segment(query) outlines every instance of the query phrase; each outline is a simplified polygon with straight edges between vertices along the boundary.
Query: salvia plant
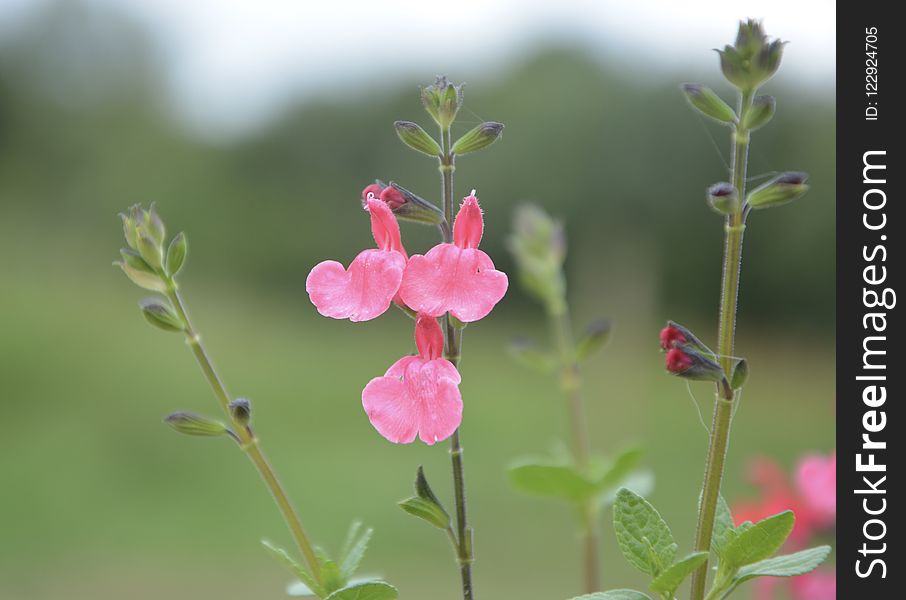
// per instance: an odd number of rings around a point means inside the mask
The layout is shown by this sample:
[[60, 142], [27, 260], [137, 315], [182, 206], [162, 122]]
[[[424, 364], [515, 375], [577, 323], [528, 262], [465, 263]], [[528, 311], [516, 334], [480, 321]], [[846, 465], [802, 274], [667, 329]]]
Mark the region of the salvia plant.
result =
[[616, 489], [626, 486], [643, 495], [650, 484], [650, 475], [636, 469], [642, 453], [635, 448], [622, 451], [610, 460], [593, 454], [587, 428], [583, 392], [581, 365], [606, 343], [610, 332], [610, 321], [598, 320], [589, 324], [578, 338], [574, 336], [567, 295], [564, 267], [567, 245], [563, 224], [553, 219], [538, 206], [526, 205], [517, 210], [509, 246], [518, 267], [519, 280], [526, 291], [543, 305], [551, 333], [552, 349], [545, 349], [525, 338], [518, 338], [511, 343], [510, 353], [521, 363], [532, 370], [558, 376], [569, 423], [569, 451], [558, 450], [551, 456], [518, 459], [510, 469], [510, 477], [514, 485], [525, 493], [566, 502], [573, 510], [581, 530], [582, 544], [583, 584], [586, 592], [600, 590], [599, 521], [601, 511], [614, 500]]
[[[711, 382], [717, 387], [703, 485], [698, 504], [697, 528], [692, 552], [679, 557], [678, 546], [666, 522], [649, 502], [629, 489], [619, 490], [612, 515], [618, 544], [628, 562], [652, 578], [648, 591], [667, 600], [674, 599], [681, 584], [691, 576], [691, 600], [718, 600], [728, 597], [740, 584], [760, 576], [789, 577], [806, 573], [817, 567], [829, 554], [830, 546], [821, 546], [786, 555], [775, 556], [792, 531], [796, 516], [789, 509], [756, 522], [746, 521], [737, 525], [720, 493], [732, 419], [749, 372], [747, 360], [734, 356], [735, 329], [742, 257], [743, 235], [750, 212], [792, 202], [808, 190], [805, 173], [786, 172], [747, 192], [747, 161], [751, 132], [769, 123], [775, 111], [775, 99], [758, 93], [759, 87], [777, 72], [785, 43], [767, 38], [759, 21], [741, 21], [735, 43], [718, 51], [723, 74], [739, 95], [735, 110], [708, 87], [696, 83], [682, 86], [689, 103], [701, 114], [727, 126], [731, 130], [732, 158], [729, 182], [719, 182], [709, 187], [706, 195], [709, 205], [724, 218], [725, 242], [717, 351], [712, 350], [688, 329], [670, 320], [660, 333], [660, 345], [665, 354], [666, 370], [681, 378]], [[643, 600], [651, 597], [639, 591], [620, 589], [583, 596], [581, 600]]]
[[[734, 355], [734, 335], [744, 229], [750, 212], [791, 202], [807, 191], [805, 174], [787, 171], [749, 192], [746, 167], [750, 133], [768, 123], [775, 110], [774, 98], [756, 93], [779, 67], [784, 43], [768, 39], [757, 21], [741, 22], [736, 42], [719, 51], [722, 72], [740, 95], [735, 109], [704, 85], [684, 85], [685, 96], [696, 110], [730, 128], [733, 155], [730, 181], [714, 184], [707, 191], [707, 203], [724, 218], [726, 238], [717, 350], [712, 350], [687, 328], [671, 321], [659, 334], [668, 372], [681, 378], [708, 381], [717, 387], [693, 550], [681, 557], [670, 529], [652, 505], [642, 497], [648, 480], [638, 472], [639, 450], [627, 450], [607, 461], [592, 453], [584, 413], [580, 364], [605, 342], [610, 326], [595, 322], [576, 340], [566, 299], [565, 242], [562, 226], [535, 207], [520, 210], [510, 242], [523, 284], [543, 305], [551, 325], [553, 352], [522, 344], [513, 351], [524, 363], [559, 376], [571, 427], [570, 450], [544, 459], [520, 460], [511, 470], [512, 481], [524, 491], [567, 501], [574, 509], [583, 532], [586, 595], [580, 600], [644, 600], [652, 596], [626, 588], [599, 593], [598, 531], [601, 508], [613, 503], [613, 526], [620, 549], [628, 562], [650, 577], [649, 593], [670, 600], [691, 576], [691, 600], [721, 600], [749, 579], [765, 576], [790, 577], [811, 571], [828, 556], [828, 545], [775, 557], [794, 526], [795, 515], [788, 510], [754, 522], [735, 523], [720, 492], [732, 418], [749, 371], [747, 361]], [[396, 133], [406, 146], [436, 161], [440, 175], [440, 202], [434, 203], [393, 182], [374, 181], [362, 190], [362, 226], [369, 222], [376, 246], [362, 251], [346, 266], [328, 259], [312, 268], [305, 282], [309, 298], [321, 316], [358, 322], [375, 319], [394, 307], [408, 315], [416, 353], [396, 359], [384, 373], [364, 383], [361, 398], [364, 413], [379, 434], [397, 445], [419, 440], [430, 446], [449, 439], [454, 496], [451, 511], [432, 489], [422, 467], [417, 467], [413, 495], [399, 503], [403, 510], [439, 529], [450, 541], [460, 574], [463, 600], [475, 599], [473, 530], [468, 521], [462, 442], [463, 399], [460, 391], [463, 330], [488, 315], [507, 292], [508, 278], [479, 247], [484, 231], [484, 218], [474, 189], [458, 204], [452, 181], [458, 157], [481, 150], [501, 138], [502, 123], [483, 122], [454, 141], [450, 130], [463, 103], [463, 88], [441, 77], [421, 91], [421, 101], [437, 132], [437, 138], [412, 121], [396, 121]], [[168, 240], [164, 223], [153, 204], [148, 210], [135, 205], [122, 216], [126, 245], [117, 264], [136, 285], [157, 295], [140, 301], [141, 313], [154, 327], [182, 334], [223, 412], [220, 419], [193, 412], [175, 412], [163, 420], [183, 435], [230, 439], [251, 460], [274, 499], [296, 546], [291, 552], [265, 540], [262, 545], [297, 579], [288, 592], [331, 600], [395, 600], [398, 590], [383, 580], [355, 575], [373, 531], [354, 521], [340, 551], [333, 555], [314, 544], [261, 447], [250, 400], [229, 394], [190, 318], [177, 278], [188, 254], [183, 232]], [[422, 254], [407, 254], [398, 221], [409, 221], [438, 228], [440, 242]]]

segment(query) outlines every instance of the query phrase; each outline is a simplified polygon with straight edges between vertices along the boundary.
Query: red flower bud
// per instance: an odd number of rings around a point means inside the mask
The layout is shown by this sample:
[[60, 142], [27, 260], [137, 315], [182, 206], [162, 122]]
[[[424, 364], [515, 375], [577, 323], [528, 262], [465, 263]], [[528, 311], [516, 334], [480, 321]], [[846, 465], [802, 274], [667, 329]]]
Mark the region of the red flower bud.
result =
[[407, 200], [403, 194], [397, 189], [391, 186], [383, 189], [380, 193], [380, 199], [386, 203], [391, 210], [395, 211], [405, 204], [406, 204]]
[[668, 325], [662, 329], [660, 333], [660, 345], [663, 350], [669, 350], [673, 348], [675, 344], [684, 344], [688, 342], [687, 338], [683, 334], [679, 329], [671, 325]]
[[362, 199], [364, 204], [369, 198], [369, 194], [372, 194], [374, 198], [379, 198], [384, 188], [383, 186], [377, 183], [373, 183], [365, 187], [362, 191]]
[[691, 368], [693, 364], [692, 358], [684, 352], [678, 348], [670, 348], [666, 355], [666, 369], [672, 373], [679, 374]]

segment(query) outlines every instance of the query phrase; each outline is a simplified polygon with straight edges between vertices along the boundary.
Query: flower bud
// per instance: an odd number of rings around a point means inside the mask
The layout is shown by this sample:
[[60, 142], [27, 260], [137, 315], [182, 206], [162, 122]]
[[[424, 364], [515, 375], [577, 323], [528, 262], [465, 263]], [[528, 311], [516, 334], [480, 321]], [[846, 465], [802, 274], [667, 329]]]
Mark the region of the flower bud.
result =
[[485, 122], [472, 129], [457, 140], [453, 145], [452, 149], [453, 153], [459, 156], [480, 150], [492, 144], [501, 136], [504, 126], [502, 123], [492, 122]]
[[170, 306], [155, 298], [147, 298], [142, 300], [139, 304], [143, 314], [147, 321], [153, 325], [167, 331], [180, 332], [185, 330], [185, 323], [175, 312]]
[[666, 351], [673, 349], [675, 345], [679, 345], [687, 343], [687, 339], [680, 329], [668, 323], [661, 331], [659, 336], [661, 348]]
[[181, 231], [171, 242], [168, 248], [166, 259], [166, 271], [169, 276], [173, 277], [179, 272], [183, 265], [187, 254], [187, 243], [185, 234]]
[[750, 20], [740, 23], [735, 46], [726, 45], [724, 50], [719, 50], [721, 68], [727, 80], [740, 89], [746, 91], [753, 90], [770, 78], [776, 72], [781, 60], [784, 43], [778, 40], [768, 41], [759, 21]]
[[413, 149], [429, 156], [438, 157], [441, 153], [441, 149], [439, 145], [427, 132], [414, 122], [406, 121], [396, 121], [394, 124], [398, 137], [408, 146]]
[[445, 221], [443, 213], [438, 207], [392, 181], [381, 193], [379, 198], [388, 204], [395, 216], [399, 219], [431, 225], [438, 225]]
[[687, 379], [720, 382], [725, 378], [724, 372], [718, 363], [710, 357], [702, 353], [691, 344], [679, 344], [667, 351], [665, 359], [667, 370], [671, 373]]
[[668, 321], [666, 326], [660, 331], [660, 340], [662, 349], [666, 350], [681, 345], [690, 345], [700, 352], [709, 356], [716, 361], [716, 356], [713, 351], [698, 338], [687, 328], [673, 321]]
[[683, 84], [683, 91], [689, 103], [702, 114], [723, 123], [727, 124], [734, 123], [737, 117], [734, 110], [713, 91], [709, 88], [700, 84]]
[[792, 201], [805, 194], [809, 187], [806, 183], [808, 174], [800, 172], [786, 172], [753, 190], [747, 197], [746, 206], [753, 209], [762, 209], [781, 205]]
[[741, 125], [741, 129], [750, 131], [758, 129], [768, 123], [774, 115], [776, 105], [775, 100], [772, 96], [764, 95], [754, 97], [752, 104], [748, 109]]
[[733, 368], [730, 380], [730, 387], [734, 390], [741, 388], [748, 379], [749, 371], [748, 362], [744, 359], [738, 359]]
[[724, 215], [729, 215], [734, 214], [740, 209], [740, 201], [736, 190], [734, 186], [727, 182], [719, 182], [709, 187], [707, 193], [707, 200], [712, 209], [718, 213]]
[[447, 80], [445, 76], [438, 76], [433, 84], [421, 90], [421, 100], [426, 110], [442, 129], [448, 129], [455, 119], [457, 113], [462, 104], [463, 98], [462, 85], [454, 85]]
[[403, 205], [407, 203], [408, 201], [401, 191], [391, 186], [389, 186], [380, 191], [379, 198], [393, 211], [400, 209]]
[[243, 426], [248, 425], [251, 419], [251, 405], [249, 400], [245, 398], [236, 398], [230, 402], [228, 406], [232, 416], [236, 422]]
[[[112, 264], [119, 266], [129, 279], [138, 286], [151, 291], [165, 292], [167, 288], [166, 282], [151, 269], [137, 253], [128, 253], [124, 251], [123, 254], [130, 257], [128, 261], [124, 257], [124, 261], [117, 261]], [[131, 264], [136, 257], [143, 262], [143, 266], [137, 267]]]
[[148, 211], [145, 212], [145, 221], [142, 227], [157, 243], [162, 245], [166, 235], [166, 228], [156, 209], [156, 205], [152, 203]]
[[176, 412], [165, 417], [164, 422], [179, 432], [187, 435], [213, 437], [231, 434], [230, 430], [222, 423], [207, 417], [188, 412]]
[[122, 221], [124, 232], [124, 237], [129, 247], [134, 250], [137, 249], [138, 240], [136, 226], [136, 222], [132, 210], [130, 210], [128, 214], [124, 213], [120, 213], [119, 215]]

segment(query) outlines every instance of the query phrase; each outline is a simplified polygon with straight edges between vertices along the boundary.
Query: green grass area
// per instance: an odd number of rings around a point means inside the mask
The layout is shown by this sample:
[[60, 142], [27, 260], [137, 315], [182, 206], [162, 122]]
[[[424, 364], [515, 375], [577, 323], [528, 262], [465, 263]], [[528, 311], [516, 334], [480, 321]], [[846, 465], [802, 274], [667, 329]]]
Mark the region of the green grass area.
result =
[[[3, 433], [0, 443], [0, 599], [282, 598], [287, 576], [257, 544], [263, 536], [290, 546], [280, 518], [251, 466], [229, 441], [185, 438], [164, 427], [160, 418], [177, 408], [216, 413], [216, 404], [180, 337], [147, 327], [135, 306], [142, 294], [108, 264], [117, 246], [70, 236], [26, 255], [28, 230], [0, 226], [0, 252], [12, 259], [0, 296]], [[239, 282], [209, 281], [190, 262], [184, 288], [192, 315], [233, 394], [251, 397], [261, 440], [315, 538], [327, 547], [337, 548], [350, 521], [359, 517], [377, 530], [363, 569], [385, 575], [407, 599], [456, 599], [458, 577], [444, 536], [400, 511], [394, 503], [409, 494], [416, 466], [422, 464], [441, 497], [451, 497], [446, 444], [394, 446], [375, 433], [360, 406], [361, 387], [400, 356], [413, 350], [410, 321], [395, 311], [374, 322], [356, 325], [319, 318], [306, 298], [255, 294]], [[481, 598], [559, 600], [578, 592], [577, 532], [565, 507], [517, 495], [505, 480], [505, 467], [513, 458], [550, 449], [566, 428], [555, 381], [514, 366], [503, 350], [509, 337], [526, 330], [543, 339], [544, 323], [519, 320], [504, 307], [466, 331], [463, 389], [465, 412], [463, 436], [471, 514], [476, 530], [476, 585]], [[585, 368], [593, 445], [603, 453], [634, 443], [648, 448], [645, 461], [658, 478], [652, 498], [686, 548], [690, 545], [707, 438], [684, 382], [664, 375], [655, 337], [664, 315], [654, 314], [643, 300], [610, 301], [605, 295], [585, 295], [577, 313], [590, 318], [602, 309], [617, 319], [612, 343]], [[753, 454], [770, 454], [788, 465], [802, 452], [833, 447], [833, 346], [750, 324], [742, 317], [738, 349], [749, 357], [753, 373], [736, 420], [728, 464], [726, 496], [745, 494], [744, 465]], [[610, 525], [604, 524], [604, 582], [621, 587], [644, 583], [619, 557]], [[711, 388], [695, 383], [690, 388], [709, 419]], [[286, 276], [304, 277], [309, 264]]]

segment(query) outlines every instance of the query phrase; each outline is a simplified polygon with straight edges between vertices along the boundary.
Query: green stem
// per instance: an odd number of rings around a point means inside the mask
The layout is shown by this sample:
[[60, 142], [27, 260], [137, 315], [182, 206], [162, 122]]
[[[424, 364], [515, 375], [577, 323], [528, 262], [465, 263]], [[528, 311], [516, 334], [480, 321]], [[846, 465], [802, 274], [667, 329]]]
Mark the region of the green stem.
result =
[[312, 575], [320, 583], [321, 579], [320, 566], [313, 546], [292, 504], [258, 443], [258, 439], [249, 428], [236, 420], [229, 407], [231, 398], [225, 387], [202, 343], [200, 336], [193, 327], [187, 313], [184, 303], [175, 283], [171, 282], [168, 290], [167, 295], [177, 313], [185, 324], [185, 334], [188, 345], [221, 406], [233, 425], [240, 447], [253, 463], [274, 499]]
[[[559, 357], [561, 389], [566, 399], [570, 425], [572, 453], [577, 466], [581, 469], [587, 469], [590, 457], [590, 446], [586, 423], [585, 410], [581, 387], [581, 375], [578, 362], [575, 357], [575, 348], [569, 311], [564, 300], [561, 307], [554, 310], [549, 309], [548, 313]], [[585, 591], [589, 594], [600, 589], [598, 514], [595, 501], [589, 501], [581, 510], [583, 545], [584, 581]]]
[[[458, 428], [451, 437], [451, 446], [450, 450], [453, 476], [456, 511], [456, 535], [450, 539], [455, 542], [455, 548], [460, 569], [463, 600], [474, 600], [471, 565], [473, 561], [472, 542], [472, 531], [468, 524], [463, 461], [463, 451]], [[443, 206], [444, 217], [448, 226], [442, 230], [445, 243], [453, 243], [452, 228], [454, 222], [453, 209], [454, 209], [452, 180], [455, 169], [455, 158], [451, 151], [451, 137], [449, 128], [441, 128], [442, 154], [439, 167], [441, 173]], [[445, 341], [445, 358], [451, 362], [458, 368], [461, 356], [462, 330], [454, 325], [449, 315], [444, 315]]]
[[[732, 413], [736, 394], [728, 385], [718, 385], [713, 415], [710, 440], [695, 537], [695, 551], [709, 551], [729, 439]], [[737, 212], [727, 217], [725, 227], [725, 245], [720, 308], [718, 354], [721, 365], [728, 378], [732, 375], [738, 293], [742, 258], [743, 236], [745, 228], [745, 211], [742, 207]], [[742, 205], [744, 201], [749, 141], [749, 131], [736, 127], [733, 133], [732, 182]], [[693, 573], [691, 588], [691, 600], [702, 600], [704, 596], [708, 571], [707, 561]], [[751, 104], [753, 92], [744, 92], [741, 97], [738, 121], [743, 122]]]

